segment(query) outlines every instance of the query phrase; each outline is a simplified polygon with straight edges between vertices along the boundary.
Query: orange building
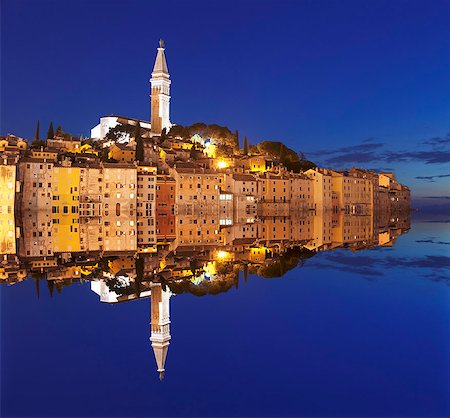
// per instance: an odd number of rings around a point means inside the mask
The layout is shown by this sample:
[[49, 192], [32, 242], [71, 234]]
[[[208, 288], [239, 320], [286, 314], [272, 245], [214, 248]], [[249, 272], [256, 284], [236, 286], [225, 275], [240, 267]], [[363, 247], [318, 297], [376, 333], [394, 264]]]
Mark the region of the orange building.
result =
[[159, 242], [163, 242], [167, 240], [171, 240], [175, 238], [175, 194], [176, 182], [172, 177], [166, 176], [157, 176], [156, 187], [156, 237]]

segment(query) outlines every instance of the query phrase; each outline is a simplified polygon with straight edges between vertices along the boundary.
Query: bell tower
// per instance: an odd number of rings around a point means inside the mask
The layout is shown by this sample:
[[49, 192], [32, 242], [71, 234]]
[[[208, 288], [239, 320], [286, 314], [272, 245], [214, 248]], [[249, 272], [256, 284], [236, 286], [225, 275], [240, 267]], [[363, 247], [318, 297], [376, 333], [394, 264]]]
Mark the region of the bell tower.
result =
[[164, 51], [165, 51], [163, 39], [160, 39], [155, 62], [150, 81], [151, 85], [150, 95], [151, 101], [151, 130], [153, 134], [160, 135], [163, 129], [168, 129], [171, 127], [170, 118], [170, 86], [171, 82]]
[[163, 379], [165, 370], [165, 363], [171, 338], [170, 331], [170, 298], [172, 295], [170, 290], [163, 290], [160, 283], [158, 283], [151, 287], [151, 325], [150, 323], [151, 331], [150, 340], [153, 349], [159, 375], [161, 380]]

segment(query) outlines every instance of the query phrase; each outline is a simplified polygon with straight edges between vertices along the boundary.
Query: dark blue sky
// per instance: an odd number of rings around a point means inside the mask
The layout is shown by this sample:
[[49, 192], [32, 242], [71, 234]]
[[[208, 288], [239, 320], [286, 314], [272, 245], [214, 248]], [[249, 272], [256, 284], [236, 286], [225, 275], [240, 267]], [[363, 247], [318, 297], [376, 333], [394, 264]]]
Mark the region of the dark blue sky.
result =
[[113, 113], [142, 118], [149, 118], [149, 79], [159, 37], [165, 38], [169, 69], [173, 80], [171, 118], [174, 123], [187, 124], [199, 121], [222, 124], [246, 134], [253, 143], [264, 139], [281, 140], [297, 151], [304, 151], [314, 161], [337, 168], [355, 165], [371, 168], [394, 169], [401, 181], [410, 185], [416, 197], [449, 195], [447, 184], [450, 171], [450, 128], [449, 83], [450, 3], [446, 1], [244, 1], [240, 2], [148, 1], [44, 1], [2, 0], [2, 87], [1, 132], [32, 137], [37, 119], [41, 120], [41, 133], [45, 134], [50, 120], [72, 133], [88, 135], [100, 116]]

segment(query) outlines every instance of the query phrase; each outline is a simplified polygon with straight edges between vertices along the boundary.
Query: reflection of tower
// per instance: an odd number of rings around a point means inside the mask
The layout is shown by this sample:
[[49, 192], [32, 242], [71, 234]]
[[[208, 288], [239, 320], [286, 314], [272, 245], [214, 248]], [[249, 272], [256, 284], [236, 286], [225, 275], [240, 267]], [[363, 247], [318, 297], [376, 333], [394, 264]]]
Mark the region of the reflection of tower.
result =
[[151, 333], [150, 340], [154, 353], [160, 378], [162, 380], [164, 376], [166, 358], [171, 337], [170, 332], [170, 316], [169, 305], [171, 294], [170, 290], [163, 290], [160, 284], [156, 284], [151, 290]]
[[160, 135], [163, 129], [171, 127], [169, 110], [170, 108], [170, 85], [171, 83], [165, 56], [164, 50], [164, 43], [162, 39], [160, 39], [158, 51], [150, 81], [151, 85], [151, 131], [155, 134]]

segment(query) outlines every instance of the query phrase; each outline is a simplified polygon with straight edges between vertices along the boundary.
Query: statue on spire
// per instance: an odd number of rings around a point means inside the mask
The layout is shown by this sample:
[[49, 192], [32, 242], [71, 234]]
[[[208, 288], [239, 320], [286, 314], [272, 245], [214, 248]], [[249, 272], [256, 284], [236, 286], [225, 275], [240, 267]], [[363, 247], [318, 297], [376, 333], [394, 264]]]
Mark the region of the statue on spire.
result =
[[164, 48], [164, 42], [162, 38], [160, 38], [159, 42], [159, 46], [160, 48]]

